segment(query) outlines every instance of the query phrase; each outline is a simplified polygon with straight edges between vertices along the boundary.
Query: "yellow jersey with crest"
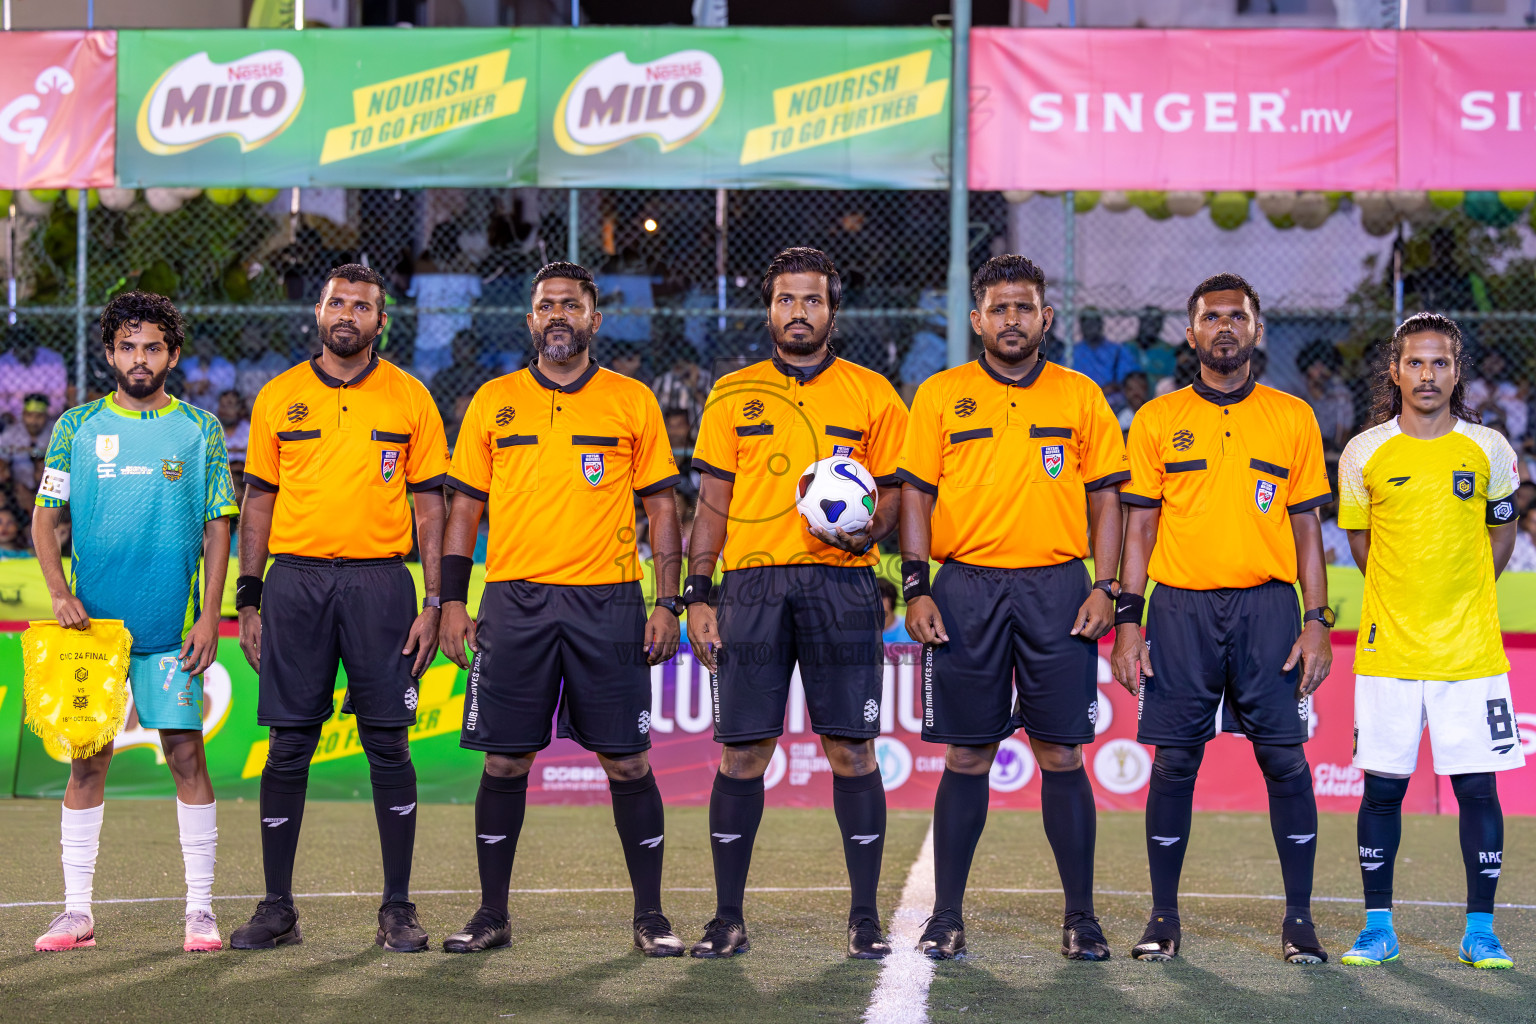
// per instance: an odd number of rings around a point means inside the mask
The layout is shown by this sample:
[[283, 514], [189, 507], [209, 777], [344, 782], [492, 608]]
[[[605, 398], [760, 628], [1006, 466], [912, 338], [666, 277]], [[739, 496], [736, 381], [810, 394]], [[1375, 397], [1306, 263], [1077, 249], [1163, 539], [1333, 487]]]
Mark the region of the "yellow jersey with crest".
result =
[[1498, 675], [1509, 670], [1500, 632], [1489, 528], [1514, 520], [1513, 493], [1518, 483], [1515, 454], [1503, 436], [1489, 428], [1459, 420], [1448, 434], [1428, 441], [1403, 434], [1396, 418], [1362, 432], [1348, 443], [1339, 462], [1340, 511], [1337, 524], [1345, 530], [1370, 530], [1370, 545], [1355, 663], [1356, 674], [1405, 679], [1451, 681]]

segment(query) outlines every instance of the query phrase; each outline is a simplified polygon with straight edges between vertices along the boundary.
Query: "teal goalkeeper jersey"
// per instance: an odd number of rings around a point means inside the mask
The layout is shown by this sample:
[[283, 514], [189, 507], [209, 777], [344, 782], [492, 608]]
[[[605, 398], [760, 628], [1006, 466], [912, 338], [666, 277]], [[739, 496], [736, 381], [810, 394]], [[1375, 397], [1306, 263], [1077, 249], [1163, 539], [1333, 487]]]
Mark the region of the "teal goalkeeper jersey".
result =
[[70, 507], [74, 556], [71, 567], [75, 592], [89, 616], [123, 620], [132, 637], [134, 654], [154, 653], [181, 646], [185, 631], [199, 614], [201, 557], [205, 522], [237, 513], [221, 424], [213, 415], [175, 399], [163, 409], [144, 412], [125, 410], [110, 396], [66, 411], [55, 425], [36, 502], [43, 507]]

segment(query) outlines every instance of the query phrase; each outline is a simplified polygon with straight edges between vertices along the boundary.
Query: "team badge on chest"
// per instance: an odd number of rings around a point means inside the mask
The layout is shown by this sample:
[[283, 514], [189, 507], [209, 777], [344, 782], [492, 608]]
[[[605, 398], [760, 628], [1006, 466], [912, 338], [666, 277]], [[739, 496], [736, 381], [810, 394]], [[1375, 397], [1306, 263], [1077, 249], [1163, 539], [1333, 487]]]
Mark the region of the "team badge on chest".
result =
[[397, 469], [400, 455], [400, 450], [384, 450], [381, 454], [380, 472], [382, 478], [386, 483], [392, 481]]
[[1267, 514], [1273, 502], [1276, 492], [1276, 485], [1269, 481], [1261, 480], [1256, 483], [1254, 498], [1256, 506], [1262, 514]]
[[582, 474], [589, 484], [595, 486], [602, 480], [605, 470], [604, 455], [599, 453], [583, 454], [581, 458], [581, 466]]
[[1453, 492], [1456, 497], [1464, 501], [1471, 498], [1475, 490], [1475, 471], [1453, 471]]
[[1064, 462], [1064, 445], [1047, 445], [1041, 447], [1041, 456], [1043, 467], [1048, 476], [1053, 479], [1057, 478], [1062, 470]]

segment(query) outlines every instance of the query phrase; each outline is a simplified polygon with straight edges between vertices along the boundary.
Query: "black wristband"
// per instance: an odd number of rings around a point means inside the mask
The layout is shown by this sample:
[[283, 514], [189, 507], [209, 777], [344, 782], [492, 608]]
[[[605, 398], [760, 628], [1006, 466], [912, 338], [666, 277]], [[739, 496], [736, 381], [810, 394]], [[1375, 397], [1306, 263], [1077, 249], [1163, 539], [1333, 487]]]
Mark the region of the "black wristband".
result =
[[444, 604], [454, 601], [467, 603], [470, 580], [473, 564], [472, 557], [457, 555], [444, 555], [441, 559], [441, 600]]
[[237, 576], [235, 588], [235, 604], [237, 611], [249, 607], [259, 610], [264, 584], [261, 576]]
[[1140, 625], [1146, 602], [1144, 597], [1140, 595], [1122, 592], [1116, 601], [1115, 625], [1126, 624]]
[[901, 562], [902, 593], [904, 601], [909, 602], [919, 596], [928, 596], [930, 592], [930, 565], [927, 561], [917, 560], [910, 560]]
[[710, 599], [712, 587], [712, 580], [710, 576], [700, 574], [690, 575], [685, 578], [680, 598], [683, 605], [690, 605], [694, 603], [707, 603]]

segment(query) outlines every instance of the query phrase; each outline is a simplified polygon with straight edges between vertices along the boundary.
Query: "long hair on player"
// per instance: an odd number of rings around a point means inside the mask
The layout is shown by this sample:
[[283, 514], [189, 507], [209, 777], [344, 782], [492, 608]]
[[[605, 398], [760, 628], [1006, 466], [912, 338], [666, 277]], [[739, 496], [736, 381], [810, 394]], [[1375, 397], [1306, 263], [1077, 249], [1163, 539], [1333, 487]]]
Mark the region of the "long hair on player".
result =
[[1372, 406], [1368, 426], [1380, 424], [1398, 416], [1402, 410], [1402, 396], [1399, 384], [1392, 379], [1392, 368], [1400, 364], [1405, 337], [1417, 333], [1430, 332], [1440, 334], [1451, 342], [1457, 370], [1457, 380], [1451, 391], [1450, 406], [1453, 416], [1466, 422], [1481, 423], [1480, 413], [1468, 406], [1465, 399], [1466, 384], [1470, 368], [1460, 328], [1453, 319], [1438, 313], [1420, 312], [1406, 319], [1398, 327], [1379, 358], [1372, 386]]

